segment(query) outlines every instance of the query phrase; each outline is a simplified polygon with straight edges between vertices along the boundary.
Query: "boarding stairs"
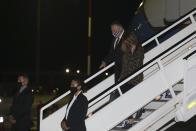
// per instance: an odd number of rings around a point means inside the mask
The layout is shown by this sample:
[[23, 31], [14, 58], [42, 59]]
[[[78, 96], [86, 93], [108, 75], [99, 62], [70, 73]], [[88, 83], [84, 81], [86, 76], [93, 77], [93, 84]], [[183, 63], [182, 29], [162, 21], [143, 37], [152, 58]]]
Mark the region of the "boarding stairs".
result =
[[[98, 82], [89, 89], [85, 94], [89, 101], [89, 106], [87, 116], [85, 121], [86, 123], [87, 131], [146, 131], [165, 130], [177, 122], [181, 121], [186, 122], [196, 114], [196, 39], [196, 10], [194, 10], [189, 13], [141, 45], [145, 48], [143, 49], [148, 49], [145, 53], [144, 64], [142, 68], [130, 76], [118, 83], [113, 82], [115, 74], [108, 75], [107, 78], [100, 82], [96, 79], [104, 74], [116, 65], [112, 63], [84, 81], [87, 85], [93, 81]], [[62, 99], [68, 97], [70, 94], [70, 90], [64, 94], [51, 101], [41, 108], [40, 113], [40, 131], [62, 131], [60, 124], [65, 115], [67, 104], [66, 104], [59, 109], [48, 116], [44, 118], [44, 111], [48, 108]], [[121, 86], [136, 76], [141, 73], [144, 73], [144, 80], [129, 91], [122, 93]], [[144, 112], [140, 118], [136, 119], [132, 127], [126, 128], [120, 127], [119, 125], [130, 116], [134, 116], [142, 107]], [[119, 93], [119, 97], [113, 101], [109, 103], [110, 94], [115, 91]], [[173, 30], [180, 27], [179, 31], [171, 36], [166, 38], [165, 36]], [[161, 98], [156, 100], [157, 96], [161, 96]], [[169, 94], [170, 97], [165, 97]]]

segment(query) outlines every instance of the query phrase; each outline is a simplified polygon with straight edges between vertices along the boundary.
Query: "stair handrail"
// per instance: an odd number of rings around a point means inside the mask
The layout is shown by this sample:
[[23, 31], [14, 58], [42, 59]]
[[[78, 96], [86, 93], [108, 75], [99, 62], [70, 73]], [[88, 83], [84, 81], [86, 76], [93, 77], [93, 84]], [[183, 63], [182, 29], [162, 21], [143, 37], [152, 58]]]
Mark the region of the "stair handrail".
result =
[[[57, 102], [66, 96], [68, 96], [70, 93], [70, 91], [68, 91], [63, 94], [57, 97], [56, 97], [48, 102], [43, 106], [42, 107], [40, 110], [40, 120], [44, 119], [43, 118], [43, 111]], [[108, 65], [104, 68], [99, 71], [88, 78], [83, 82], [87, 83], [96, 77], [101, 74], [115, 65], [115, 62], [112, 62], [112, 63]]]
[[157, 56], [156, 57], [145, 64], [134, 73], [131, 75], [127, 77], [121, 81], [115, 84], [111, 87], [107, 91], [96, 98], [96, 97], [91, 99], [90, 101], [89, 99], [89, 106], [92, 106], [93, 105], [111, 93], [115, 90], [117, 89], [119, 92], [121, 97], [123, 95], [121, 91], [120, 86], [124, 85], [126, 83], [132, 79], [152, 66], [158, 63], [160, 70], [163, 66], [160, 61], [165, 57], [172, 53], [172, 52], [176, 50], [183, 45], [194, 38], [196, 38], [196, 31], [192, 36], [186, 39], [186, 40], [179, 44], [169, 50], [167, 50], [163, 52]]
[[115, 62], [113, 62], [111, 63], [104, 68], [99, 71], [91, 76], [85, 80], [84, 79], [84, 83], [87, 83], [96, 77], [101, 74], [115, 65]]

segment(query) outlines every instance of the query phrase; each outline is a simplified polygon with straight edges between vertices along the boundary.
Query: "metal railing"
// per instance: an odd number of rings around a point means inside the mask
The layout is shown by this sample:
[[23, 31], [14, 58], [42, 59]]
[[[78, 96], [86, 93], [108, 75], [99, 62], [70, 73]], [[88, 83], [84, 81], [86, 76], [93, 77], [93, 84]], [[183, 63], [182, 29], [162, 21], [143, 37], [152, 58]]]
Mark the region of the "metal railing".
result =
[[[186, 43], [194, 38], [196, 38], [196, 34], [194, 34], [194, 35], [190, 37], [174, 48], [173, 48], [169, 51], [165, 53], [159, 57], [158, 57], [154, 59], [148, 63], [142, 68], [138, 71], [121, 82], [113, 86], [110, 90], [106, 92], [102, 95], [98, 97], [98, 98], [94, 100], [90, 103], [89, 102], [89, 106], [91, 106], [98, 102], [102, 99], [109, 95], [110, 94], [115, 90], [118, 90], [121, 97], [123, 95], [121, 90], [120, 87], [138, 75], [144, 72], [154, 65], [157, 64], [158, 64], [159, 68], [159, 70], [163, 70], [164, 68], [164, 66], [161, 61], [162, 61], [162, 59], [170, 54]], [[175, 92], [174, 94], [172, 87], [171, 89], [173, 96], [174, 98], [175, 96]], [[193, 44], [195, 43], [196, 46], [196, 39], [190, 44]], [[188, 46], [186, 49], [188, 50]], [[182, 79], [181, 77], [180, 79]], [[196, 28], [196, 25], [195, 26]]]

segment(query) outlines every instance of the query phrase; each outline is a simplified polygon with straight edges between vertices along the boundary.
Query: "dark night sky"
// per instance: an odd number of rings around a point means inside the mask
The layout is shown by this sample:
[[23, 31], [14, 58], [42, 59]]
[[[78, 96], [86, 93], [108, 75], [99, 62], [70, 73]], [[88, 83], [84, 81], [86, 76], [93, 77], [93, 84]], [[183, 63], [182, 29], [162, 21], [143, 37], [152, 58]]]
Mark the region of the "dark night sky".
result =
[[[87, 52], [88, 17], [88, 0], [41, 0], [41, 55], [40, 53], [41, 59], [41, 71], [61, 71], [67, 66], [75, 68], [79, 68], [86, 72]], [[36, 32], [36, 1], [28, 0], [12, 0], [7, 3], [2, 3], [1, 8], [5, 12], [0, 12], [3, 19], [1, 26], [3, 35], [2, 34], [0, 53], [1, 63], [0, 67], [1, 72], [17, 72], [22, 71], [31, 72], [35, 72]], [[112, 21], [116, 19], [120, 20], [125, 26], [128, 26], [134, 12], [141, 1], [139, 0], [93, 0], [92, 21], [92, 43], [91, 47], [92, 57], [92, 68], [93, 72], [97, 71], [101, 60], [107, 54], [112, 38], [109, 26]]]

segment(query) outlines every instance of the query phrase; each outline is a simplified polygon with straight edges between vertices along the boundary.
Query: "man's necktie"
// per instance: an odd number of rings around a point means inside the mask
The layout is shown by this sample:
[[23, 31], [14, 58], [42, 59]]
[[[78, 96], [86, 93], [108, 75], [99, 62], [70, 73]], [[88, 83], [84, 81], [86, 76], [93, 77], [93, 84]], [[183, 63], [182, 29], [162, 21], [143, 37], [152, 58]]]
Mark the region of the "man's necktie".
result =
[[120, 39], [119, 38], [118, 36], [116, 39], [116, 42], [114, 44], [114, 50], [116, 48], [117, 44], [118, 44]]

